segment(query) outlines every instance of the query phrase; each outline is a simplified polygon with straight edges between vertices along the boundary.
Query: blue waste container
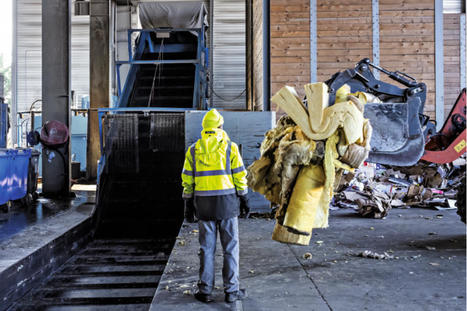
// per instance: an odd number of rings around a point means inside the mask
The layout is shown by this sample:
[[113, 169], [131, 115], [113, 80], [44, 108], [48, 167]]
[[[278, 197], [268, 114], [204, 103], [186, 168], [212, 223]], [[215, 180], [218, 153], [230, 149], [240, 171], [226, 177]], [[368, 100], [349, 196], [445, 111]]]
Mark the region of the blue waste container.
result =
[[[24, 198], [28, 193], [28, 187], [30, 192], [36, 190], [37, 182], [37, 176], [33, 175], [31, 170], [37, 171], [37, 166], [38, 152], [33, 153], [31, 149], [0, 149], [0, 205], [6, 204], [9, 201], [18, 200]], [[31, 165], [35, 165], [35, 167], [31, 167]]]

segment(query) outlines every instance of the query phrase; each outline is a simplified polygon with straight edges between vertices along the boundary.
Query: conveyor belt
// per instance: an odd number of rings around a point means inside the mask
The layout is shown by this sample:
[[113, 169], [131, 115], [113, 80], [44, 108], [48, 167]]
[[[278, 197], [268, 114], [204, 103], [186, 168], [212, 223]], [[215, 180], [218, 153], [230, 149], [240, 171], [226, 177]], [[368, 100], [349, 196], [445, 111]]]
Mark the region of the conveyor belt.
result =
[[[104, 116], [102, 125], [103, 143], [103, 155], [98, 183], [97, 207], [93, 217], [95, 239], [77, 253], [18, 302], [9, 310], [113, 310], [148, 310], [183, 219], [182, 189], [180, 179], [185, 154], [185, 116], [183, 112], [148, 112], [143, 110], [129, 113], [110, 113]], [[133, 84], [126, 85], [122, 97], [128, 99], [121, 107], [163, 107], [192, 108], [195, 84], [195, 66], [191, 64], [168, 64], [164, 65], [135, 65]], [[168, 39], [160, 39], [151, 33], [152, 41], [158, 45], [183, 44], [184, 49], [156, 55], [147, 46], [142, 53], [142, 60], [167, 59], [196, 59], [197, 38], [189, 32], [173, 34]]]
[[[143, 65], [135, 65], [138, 69], [135, 73], [136, 77], [135, 82], [130, 91], [131, 93], [128, 101], [125, 105], [128, 107], [168, 107], [189, 108], [193, 108], [193, 98], [194, 94], [196, 70], [194, 65], [189, 63], [181, 63], [183, 64]], [[151, 53], [148, 49], [144, 50], [140, 60], [188, 60], [197, 58], [197, 37], [189, 32], [179, 32], [173, 35], [169, 38], [161, 39], [157, 38], [155, 33], [150, 34], [153, 43], [157, 46], [169, 46], [174, 43], [184, 47], [179, 51], [175, 51], [163, 53]]]
[[97, 207], [94, 217], [96, 225], [94, 239], [72, 257], [39, 285], [34, 288], [9, 310], [32, 310], [37, 311], [48, 310], [113, 310], [148, 310], [183, 219], [183, 203], [181, 196], [180, 173], [182, 169], [184, 156], [184, 115], [179, 113], [162, 113], [147, 115], [142, 114], [112, 115], [106, 116], [105, 126], [106, 140], [105, 148], [106, 162], [99, 181]]
[[148, 310], [163, 271], [174, 243], [174, 237], [152, 239], [97, 239], [89, 243], [86, 247], [73, 257], [55, 273], [50, 276], [44, 283], [33, 290], [14, 306], [10, 310], [26, 311], [59, 310], [67, 311], [76, 310], [84, 311], [89, 310]]

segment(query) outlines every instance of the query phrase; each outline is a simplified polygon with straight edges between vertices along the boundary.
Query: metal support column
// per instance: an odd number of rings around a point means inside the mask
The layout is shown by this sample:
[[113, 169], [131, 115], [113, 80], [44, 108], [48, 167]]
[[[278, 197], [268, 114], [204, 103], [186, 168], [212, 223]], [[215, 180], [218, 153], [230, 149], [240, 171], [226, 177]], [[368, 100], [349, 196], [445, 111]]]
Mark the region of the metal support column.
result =
[[88, 116], [87, 163], [87, 179], [95, 179], [97, 175], [97, 163], [100, 157], [99, 140], [99, 124], [96, 108], [109, 107], [110, 97], [110, 44], [109, 40], [110, 36], [110, 0], [91, 0], [90, 5], [90, 106], [91, 110]]
[[467, 69], [466, 64], [466, 15], [467, 14], [463, 13], [460, 16], [460, 77], [460, 86], [461, 90], [466, 87], [466, 73]]
[[263, 0], [263, 12], [262, 10], [263, 18], [263, 72], [263, 110], [267, 111], [271, 110], [271, 106], [270, 102], [271, 96], [271, 91], [270, 78], [271, 74], [270, 67], [270, 0]]
[[[379, 0], [372, 0], [372, 50], [373, 64], [377, 65], [378, 67], [380, 64], [380, 47], [379, 43], [380, 39], [379, 24]], [[373, 69], [373, 75], [374, 75], [376, 79], [380, 79], [380, 71], [376, 69]]]
[[[44, 125], [47, 121], [56, 120], [66, 124], [70, 129], [70, 94], [71, 44], [71, 0], [50, 0], [42, 2], [42, 115], [42, 122]], [[66, 143], [66, 146], [55, 149], [43, 148], [42, 157], [43, 193], [50, 196], [63, 195], [68, 195], [70, 188], [70, 154], [69, 149], [70, 145]]]
[[435, 100], [435, 117], [437, 124], [437, 130], [440, 130], [444, 123], [444, 54], [443, 25], [443, 0], [435, 0], [435, 93], [436, 91]]
[[310, 0], [310, 82], [317, 82], [317, 0]]
[[12, 41], [13, 45], [11, 69], [11, 111], [10, 115], [11, 129], [10, 128], [11, 134], [11, 139], [13, 145], [18, 143], [17, 134], [17, 73], [17, 62], [18, 64], [17, 49], [18, 44], [17, 35], [17, 18], [18, 14], [17, 9], [17, 1], [13, 1], [13, 36], [14, 40]]
[[213, 107], [213, 100], [214, 96], [213, 92], [214, 88], [213, 83], [214, 78], [213, 73], [213, 54], [214, 56], [213, 50], [214, 46], [213, 42], [214, 38], [213, 32], [214, 34], [214, 0], [210, 1], [209, 2], [209, 13], [208, 11], [209, 17], [208, 23], [209, 25], [209, 79], [209, 84], [208, 88], [209, 100], [209, 108]]

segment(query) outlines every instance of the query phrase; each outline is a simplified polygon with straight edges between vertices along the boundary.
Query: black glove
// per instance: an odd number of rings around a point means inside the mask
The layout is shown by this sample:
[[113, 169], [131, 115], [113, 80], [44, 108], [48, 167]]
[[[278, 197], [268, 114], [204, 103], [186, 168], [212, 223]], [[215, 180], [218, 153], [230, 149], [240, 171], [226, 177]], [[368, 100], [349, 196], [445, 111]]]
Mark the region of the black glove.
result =
[[250, 210], [249, 201], [246, 195], [242, 196], [239, 196], [240, 202], [240, 218], [248, 218], [250, 213]]
[[194, 199], [192, 198], [188, 199], [185, 199], [184, 203], [184, 217], [186, 221], [190, 223], [194, 223], [195, 222], [194, 213], [195, 215]]

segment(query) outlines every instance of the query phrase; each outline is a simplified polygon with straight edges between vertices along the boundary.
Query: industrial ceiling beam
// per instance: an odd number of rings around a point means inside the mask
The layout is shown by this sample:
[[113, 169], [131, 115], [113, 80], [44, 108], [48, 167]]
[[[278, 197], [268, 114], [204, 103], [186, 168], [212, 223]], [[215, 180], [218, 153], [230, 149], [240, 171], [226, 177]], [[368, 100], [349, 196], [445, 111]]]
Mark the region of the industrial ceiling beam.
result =
[[[71, 35], [71, 0], [48, 0], [42, 2], [42, 116], [42, 124], [54, 120], [60, 121], [70, 128], [70, 83], [71, 53], [70, 49]], [[68, 195], [70, 188], [70, 160], [69, 143], [64, 146], [53, 148], [43, 147], [42, 157], [43, 193], [49, 196]]]

